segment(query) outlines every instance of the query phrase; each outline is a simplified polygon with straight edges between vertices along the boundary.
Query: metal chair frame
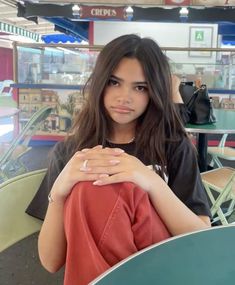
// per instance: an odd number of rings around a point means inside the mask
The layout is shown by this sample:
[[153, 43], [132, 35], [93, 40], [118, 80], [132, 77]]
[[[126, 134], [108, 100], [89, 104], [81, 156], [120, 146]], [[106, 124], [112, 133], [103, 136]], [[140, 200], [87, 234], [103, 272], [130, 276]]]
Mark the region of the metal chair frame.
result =
[[31, 117], [24, 127], [20, 132], [13, 140], [8, 147], [8, 149], [4, 151], [2, 155], [0, 153], [0, 182], [5, 180], [16, 175], [21, 174], [27, 171], [27, 169], [23, 163], [22, 164], [20, 160], [21, 156], [31, 149], [31, 147], [29, 147], [29, 143], [32, 137], [40, 126], [42, 122], [46, 119], [53, 109], [51, 106], [45, 106], [36, 112], [31, 116]]
[[[226, 217], [230, 216], [233, 211], [234, 211], [235, 207], [235, 169], [228, 167], [218, 168], [213, 170], [201, 173], [202, 180], [207, 193], [212, 204], [211, 209], [212, 219], [213, 217], [212, 223], [219, 221], [224, 225], [230, 224], [229, 223]], [[225, 202], [228, 202], [228, 205], [226, 209], [227, 210], [221, 209]], [[217, 191], [217, 197], [215, 196]]]

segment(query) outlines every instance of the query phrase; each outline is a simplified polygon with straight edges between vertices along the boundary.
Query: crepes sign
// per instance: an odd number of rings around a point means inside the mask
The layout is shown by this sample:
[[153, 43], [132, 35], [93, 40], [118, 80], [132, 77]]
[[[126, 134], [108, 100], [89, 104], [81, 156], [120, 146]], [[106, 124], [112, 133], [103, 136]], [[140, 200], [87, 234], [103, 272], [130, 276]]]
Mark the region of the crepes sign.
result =
[[110, 19], [127, 20], [126, 6], [119, 7], [111, 6], [87, 6], [81, 5], [79, 15], [80, 13], [80, 18], [87, 19]]

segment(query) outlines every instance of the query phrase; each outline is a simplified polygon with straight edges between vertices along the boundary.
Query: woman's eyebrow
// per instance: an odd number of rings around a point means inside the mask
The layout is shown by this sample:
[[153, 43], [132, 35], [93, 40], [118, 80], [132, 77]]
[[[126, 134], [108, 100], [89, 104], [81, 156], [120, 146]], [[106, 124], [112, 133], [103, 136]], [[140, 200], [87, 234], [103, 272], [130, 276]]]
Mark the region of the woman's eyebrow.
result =
[[[147, 82], [145, 81], [136, 81], [131, 84], [135, 85], [147, 85]], [[123, 82], [124, 80], [124, 79], [117, 77], [119, 76], [111, 75], [110, 79], [114, 79], [120, 82]]]
[[112, 75], [111, 74], [110, 79], [114, 79], [118, 81], [122, 81], [120, 82], [124, 81], [124, 80], [114, 75]]
[[145, 81], [136, 81], [138, 82], [133, 82], [133, 84], [138, 85], [147, 85], [147, 82]]

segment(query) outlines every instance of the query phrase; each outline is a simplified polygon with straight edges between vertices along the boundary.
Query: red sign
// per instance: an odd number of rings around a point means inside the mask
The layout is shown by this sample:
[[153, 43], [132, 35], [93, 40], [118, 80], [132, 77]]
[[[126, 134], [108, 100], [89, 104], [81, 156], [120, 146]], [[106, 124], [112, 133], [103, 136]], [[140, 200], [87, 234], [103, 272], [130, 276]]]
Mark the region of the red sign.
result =
[[126, 7], [125, 6], [121, 7], [105, 6], [85, 6], [81, 5], [80, 8], [80, 18], [87, 19], [112, 19], [127, 20], [127, 16], [125, 11]]
[[165, 5], [180, 6], [190, 5], [192, 1], [190, 0], [165, 0]]

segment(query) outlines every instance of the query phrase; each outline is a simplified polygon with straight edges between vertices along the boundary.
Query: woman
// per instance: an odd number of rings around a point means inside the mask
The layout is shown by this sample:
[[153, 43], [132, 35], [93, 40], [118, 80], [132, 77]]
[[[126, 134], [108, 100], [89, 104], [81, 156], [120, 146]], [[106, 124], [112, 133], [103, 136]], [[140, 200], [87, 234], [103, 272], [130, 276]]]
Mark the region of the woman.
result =
[[[210, 214], [206, 196], [201, 181], [194, 149], [177, 115], [172, 98], [171, 75], [167, 60], [159, 47], [153, 40], [135, 35], [124, 35], [106, 45], [99, 55], [93, 72], [85, 89], [89, 93], [86, 104], [74, 122], [71, 133], [66, 140], [55, 147], [52, 161], [46, 180], [51, 188], [47, 213], [39, 237], [39, 254], [43, 265], [50, 271], [54, 272], [66, 263], [65, 276], [65, 284], [85, 284], [112, 265], [141, 248], [170, 236], [210, 227]], [[27, 212], [38, 216], [37, 201], [41, 195], [45, 197], [45, 188], [41, 188]], [[114, 248], [103, 242], [107, 235], [116, 239]], [[147, 228], [151, 233], [151, 240], [146, 241], [148, 233], [135, 229], [145, 229], [144, 220], [148, 224]], [[110, 229], [110, 218], [113, 222], [114, 216], [118, 218], [118, 223]], [[82, 246], [86, 245], [89, 250], [89, 258], [85, 258], [86, 252]], [[93, 198], [100, 199], [97, 206]], [[81, 265], [84, 271], [78, 274]], [[90, 262], [95, 254], [94, 263]], [[107, 211], [99, 217], [96, 215]], [[155, 209], [152, 213], [152, 204]], [[43, 210], [40, 214], [43, 219]], [[109, 239], [112, 245], [113, 240]]]

